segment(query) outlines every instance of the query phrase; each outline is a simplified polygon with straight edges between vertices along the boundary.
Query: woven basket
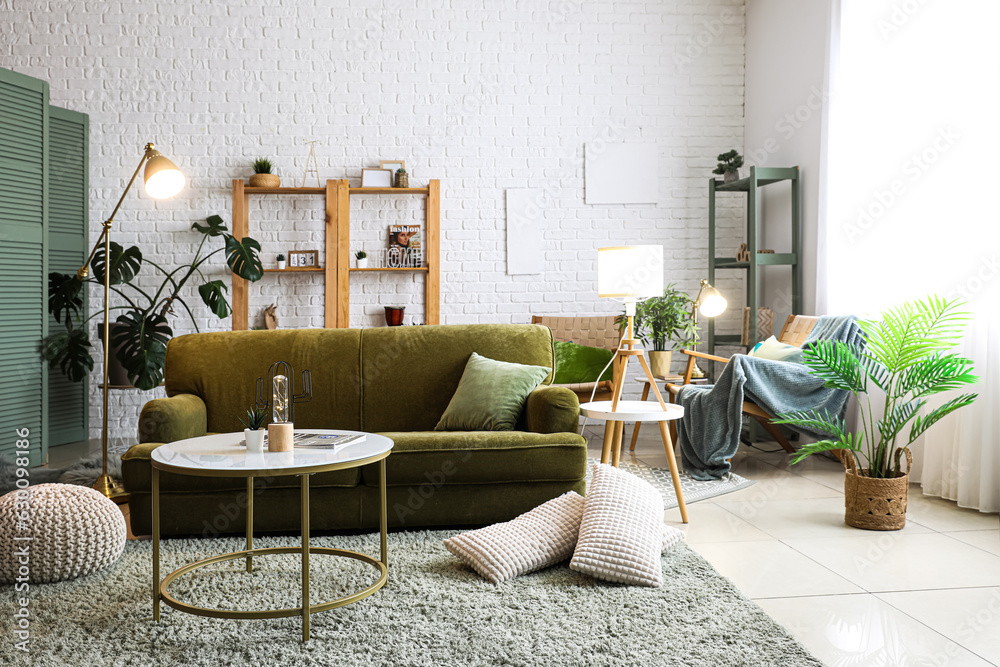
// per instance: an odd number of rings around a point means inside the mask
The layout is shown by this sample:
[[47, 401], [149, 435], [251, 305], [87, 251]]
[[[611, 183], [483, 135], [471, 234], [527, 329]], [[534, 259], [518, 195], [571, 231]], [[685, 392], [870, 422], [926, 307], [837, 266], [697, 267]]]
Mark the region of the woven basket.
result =
[[873, 478], [860, 475], [856, 459], [850, 450], [839, 450], [838, 454], [846, 469], [845, 480], [845, 523], [853, 527], [870, 530], [899, 530], [905, 527], [909, 471], [912, 466], [912, 455], [907, 447], [896, 451], [896, 467], [900, 468], [900, 457], [905, 451], [906, 461], [906, 472], [895, 478]]
[[249, 187], [260, 187], [275, 188], [280, 187], [280, 177], [274, 174], [253, 174], [249, 180]]

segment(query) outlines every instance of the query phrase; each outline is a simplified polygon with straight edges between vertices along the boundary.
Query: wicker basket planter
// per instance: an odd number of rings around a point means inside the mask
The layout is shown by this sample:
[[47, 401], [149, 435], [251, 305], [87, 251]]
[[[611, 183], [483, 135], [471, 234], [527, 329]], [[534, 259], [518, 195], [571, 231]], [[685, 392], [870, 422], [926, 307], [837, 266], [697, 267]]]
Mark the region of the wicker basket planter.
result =
[[280, 177], [274, 174], [262, 174], [254, 174], [250, 176], [249, 183], [249, 187], [260, 187], [275, 188], [280, 187]]
[[912, 456], [909, 449], [905, 448], [896, 452], [897, 468], [901, 452], [905, 452], [906, 460], [906, 471], [895, 478], [873, 478], [860, 475], [856, 460], [852, 452], [848, 450], [839, 450], [840, 457], [846, 468], [845, 481], [845, 523], [853, 527], [870, 530], [901, 530], [905, 525], [909, 474], [912, 463]]

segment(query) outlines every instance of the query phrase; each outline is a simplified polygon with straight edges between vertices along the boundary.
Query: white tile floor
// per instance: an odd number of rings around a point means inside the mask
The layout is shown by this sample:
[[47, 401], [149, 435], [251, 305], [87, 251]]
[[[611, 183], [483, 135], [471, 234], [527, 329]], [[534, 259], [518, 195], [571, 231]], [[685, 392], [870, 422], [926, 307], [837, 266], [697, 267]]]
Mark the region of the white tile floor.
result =
[[[688, 506], [690, 523], [681, 525], [677, 509], [666, 511], [666, 521], [685, 530], [689, 544], [786, 628], [817, 657], [830, 667], [910, 667], [925, 666], [946, 667], [1000, 665], [1000, 517], [958, 508], [955, 503], [922, 496], [919, 486], [911, 485], [906, 528], [895, 532], [860, 531], [843, 523], [843, 469], [837, 462], [816, 457], [791, 467], [784, 452], [766, 453], [743, 447], [734, 459], [734, 471], [758, 482], [753, 487]], [[642, 431], [633, 458], [653, 466], [666, 467], [666, 459], [656, 430]], [[591, 456], [600, 456], [600, 429], [589, 426]], [[775, 443], [759, 443], [762, 449], [779, 449]], [[627, 427], [626, 447], [632, 431]]]

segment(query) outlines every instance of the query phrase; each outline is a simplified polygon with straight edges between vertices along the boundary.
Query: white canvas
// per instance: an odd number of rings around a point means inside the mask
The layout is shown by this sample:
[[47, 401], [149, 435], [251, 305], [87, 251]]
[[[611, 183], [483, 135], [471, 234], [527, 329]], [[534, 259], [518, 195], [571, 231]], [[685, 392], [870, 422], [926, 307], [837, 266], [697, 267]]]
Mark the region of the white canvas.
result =
[[543, 193], [542, 189], [508, 189], [506, 193], [507, 243], [507, 274], [537, 274], [543, 272], [544, 262], [544, 244], [543, 240], [544, 222], [542, 206]]
[[639, 142], [618, 143], [590, 142], [585, 145], [585, 204], [658, 204], [658, 148], [655, 142]]

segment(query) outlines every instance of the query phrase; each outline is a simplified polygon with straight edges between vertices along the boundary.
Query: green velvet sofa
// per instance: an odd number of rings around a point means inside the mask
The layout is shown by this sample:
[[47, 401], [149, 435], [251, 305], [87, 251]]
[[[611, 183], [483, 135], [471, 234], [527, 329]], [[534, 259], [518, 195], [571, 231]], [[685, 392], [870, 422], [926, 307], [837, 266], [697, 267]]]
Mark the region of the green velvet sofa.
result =
[[[273, 361], [288, 361], [299, 375], [306, 368], [312, 373], [312, 401], [295, 405], [296, 428], [336, 428], [377, 432], [396, 442], [387, 464], [389, 526], [407, 528], [488, 524], [510, 519], [566, 491], [585, 492], [586, 440], [578, 434], [578, 397], [567, 388], [548, 386], [551, 376], [528, 397], [517, 431], [441, 432], [433, 430], [453, 395], [471, 352], [498, 360], [552, 367], [553, 359], [551, 331], [539, 325], [462, 325], [350, 329], [316, 329], [204, 333], [175, 337], [167, 345], [165, 385], [168, 397], [149, 401], [140, 412], [139, 442], [122, 456], [124, 485], [130, 496], [130, 518], [133, 534], [151, 533], [151, 452], [163, 443], [212, 433], [242, 431], [238, 419], [253, 402], [256, 378], [265, 377]], [[245, 481], [241, 478], [210, 478], [161, 473], [161, 530], [164, 535], [212, 535], [241, 532], [245, 524]], [[312, 528], [361, 530], [378, 527], [378, 466], [369, 467], [316, 474], [310, 479]], [[299, 524], [299, 478], [285, 475], [255, 481], [254, 524], [259, 531], [297, 531]]]

